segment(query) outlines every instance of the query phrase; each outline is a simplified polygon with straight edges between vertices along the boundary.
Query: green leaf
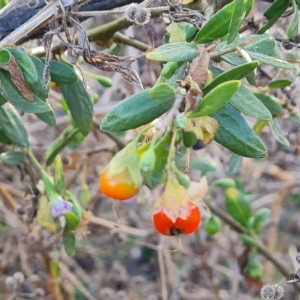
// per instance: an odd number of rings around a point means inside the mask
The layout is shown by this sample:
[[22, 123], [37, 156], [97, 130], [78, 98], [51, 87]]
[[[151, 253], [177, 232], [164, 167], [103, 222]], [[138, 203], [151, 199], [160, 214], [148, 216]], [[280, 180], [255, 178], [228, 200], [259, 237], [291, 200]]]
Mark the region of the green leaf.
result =
[[232, 14], [234, 9], [234, 3], [230, 3], [224, 7], [216, 13], [201, 27], [193, 41], [194, 44], [199, 44], [208, 43], [214, 41], [219, 38], [225, 36], [228, 32]]
[[197, 138], [195, 134], [192, 132], [182, 132], [182, 138], [184, 146], [189, 148], [190, 147], [194, 146], [197, 142]]
[[168, 43], [161, 46], [155, 49], [154, 51], [147, 53], [146, 58], [150, 60], [161, 61], [172, 62], [176, 62], [189, 61], [193, 59], [199, 55], [199, 51], [197, 46], [186, 42], [178, 42], [176, 43]]
[[6, 103], [0, 107], [0, 126], [3, 131], [8, 138], [9, 138], [11, 142], [21, 147], [28, 147], [29, 145], [28, 134], [18, 113], [12, 105], [8, 103]]
[[0, 127], [0, 143], [8, 145], [12, 144], [12, 143], [8, 137], [6, 135], [2, 129]]
[[46, 161], [46, 165], [49, 166], [54, 160], [57, 155], [69, 144], [72, 139], [77, 133], [79, 130], [78, 128], [74, 128], [70, 126], [69, 126], [48, 146], [48, 149], [45, 154]]
[[259, 279], [263, 276], [264, 270], [264, 268], [262, 264], [255, 258], [250, 258], [247, 263], [244, 270], [249, 276], [255, 279]]
[[166, 79], [165, 82], [166, 83], [175, 88], [178, 87], [179, 87], [180, 83], [177, 81], [180, 80], [185, 76], [186, 72], [186, 70], [188, 62], [179, 62], [181, 63], [177, 63], [177, 67], [174, 73], [171, 77]]
[[0, 50], [0, 64], [7, 64], [9, 63], [11, 59], [11, 55], [9, 51], [5, 49], [1, 49], [3, 50]]
[[35, 94], [42, 99], [47, 99], [49, 94], [50, 88], [50, 86], [46, 87], [45, 86], [43, 80], [43, 74], [45, 65], [44, 64], [40, 59], [34, 56], [29, 56], [35, 66], [37, 74], [38, 74], [38, 81], [34, 83], [30, 83], [29, 85], [33, 93]]
[[[268, 55], [269, 54], [273, 51], [276, 44], [274, 38], [266, 34], [259, 35], [255, 34], [256, 35], [249, 35], [239, 38], [235, 39], [232, 43], [228, 44], [225, 42], [220, 43], [214, 50], [213, 53], [216, 52], [237, 46], [248, 41], [250, 43], [242, 48], [246, 49], [245, 50]], [[222, 56], [222, 58], [228, 55], [228, 54]]]
[[168, 26], [167, 26], [166, 30], [170, 35], [169, 41], [170, 43], [175, 42], [186, 42], [187, 28], [181, 23], [172, 23]]
[[271, 214], [271, 212], [269, 208], [261, 208], [257, 210], [254, 215], [254, 221], [252, 227], [253, 230], [257, 230], [260, 229], [261, 225], [268, 220]]
[[164, 77], [168, 79], [172, 77], [177, 69], [178, 67], [178, 63], [176, 62], [168, 62], [165, 64], [164, 65], [160, 75], [162, 77]]
[[63, 235], [63, 241], [65, 252], [66, 252], [68, 256], [72, 257], [75, 255], [76, 251], [75, 247], [76, 245], [76, 241], [75, 234], [72, 232], [68, 230], [64, 230]]
[[[78, 83], [79, 79], [74, 69], [65, 63], [60, 62], [55, 60], [51, 60], [50, 65], [50, 73], [51, 81], [54, 82], [61, 84], [73, 84]], [[42, 59], [43, 63], [44, 62], [46, 60]]]
[[246, 5], [245, 3], [246, 7], [246, 16], [248, 16], [248, 15], [251, 11], [254, 4], [254, 0], [246, 0]]
[[215, 180], [211, 185], [211, 187], [215, 186], [219, 186], [219, 187], [227, 189], [228, 188], [237, 186], [236, 185], [236, 183], [234, 179], [228, 178], [220, 178], [222, 179]]
[[207, 234], [209, 235], [213, 235], [217, 233], [221, 230], [221, 227], [222, 225], [220, 220], [219, 217], [212, 215], [205, 221], [204, 228]]
[[299, 20], [299, 16], [298, 7], [295, 0], [292, 0], [293, 9], [294, 11], [293, 16], [289, 25], [287, 29], [287, 36], [291, 39], [295, 38], [296, 34], [297, 36], [298, 30]]
[[94, 79], [100, 84], [105, 87], [110, 87], [112, 86], [112, 82], [111, 78], [93, 73], [86, 71], [84, 71], [84, 75], [89, 76], [89, 77]]
[[93, 121], [93, 105], [91, 97], [84, 87], [83, 83], [80, 79], [78, 82], [71, 84], [61, 84], [60, 86], [61, 90], [69, 109], [73, 120], [80, 131], [84, 136], [88, 135], [91, 129]]
[[247, 223], [251, 216], [251, 209], [250, 205], [246, 200], [243, 193], [238, 190], [235, 188], [228, 188], [225, 193], [225, 205], [228, 212], [233, 219], [245, 227]]
[[154, 147], [154, 151], [156, 159], [155, 160], [155, 164], [153, 170], [149, 172], [143, 172], [143, 176], [145, 184], [151, 189], [154, 189], [157, 185], [163, 181], [165, 173], [164, 172], [165, 166], [166, 166], [169, 153], [170, 135], [168, 131], [159, 141]]
[[248, 125], [243, 117], [230, 105], [226, 104], [224, 107], [211, 116], [218, 121], [219, 125], [217, 132], [214, 137], [215, 141], [221, 144], [226, 148], [239, 155], [247, 157], [260, 158], [266, 157], [267, 153], [265, 146], [262, 142], [253, 132]]
[[290, 145], [289, 141], [287, 139], [281, 129], [276, 119], [271, 119], [273, 120], [269, 121], [269, 127], [273, 135], [278, 142], [282, 145], [286, 147], [289, 147]]
[[53, 110], [51, 109], [50, 111], [43, 113], [37, 113], [35, 114], [40, 120], [44, 122], [48, 125], [52, 127], [54, 127], [56, 124], [56, 120], [55, 115]]
[[39, 98], [34, 94], [33, 93], [34, 99], [33, 101], [27, 101], [21, 94], [17, 89], [11, 80], [10, 75], [9, 73], [3, 70], [0, 70], [1, 91], [2, 95], [5, 99], [5, 100], [9, 102], [16, 108], [29, 113], [41, 113], [46, 112], [51, 110], [51, 108], [49, 104]]
[[290, 1], [286, 0], [275, 0], [267, 9], [264, 13], [264, 15], [268, 20], [268, 22], [256, 33], [261, 34], [267, 31], [280, 17], [285, 11], [288, 8], [289, 4]]
[[155, 99], [161, 101], [174, 101], [175, 99], [175, 89], [166, 83], [160, 83], [155, 85], [154, 86], [154, 87], [150, 89], [149, 94], [149, 95], [151, 99]]
[[251, 58], [258, 61], [263, 64], [279, 68], [290, 70], [297, 70], [297, 68], [292, 64], [277, 58], [262, 54], [253, 52], [248, 50], [247, 51], [248, 55], [249, 54]]
[[4, 165], [9, 167], [13, 167], [19, 164], [23, 161], [24, 157], [24, 153], [19, 151], [7, 151], [9, 152], [1, 153], [0, 156], [0, 160]]
[[123, 101], [110, 111], [103, 120], [101, 124], [100, 129], [104, 131], [125, 131], [129, 129], [133, 129], [143, 125], [147, 124], [155, 119], [160, 116], [171, 108], [173, 103], [173, 99], [159, 100], [155, 99], [151, 99], [150, 94], [150, 89], [136, 93]]
[[236, 153], [232, 153], [231, 158], [230, 156], [228, 173], [230, 175], [234, 175], [238, 173], [242, 165], [243, 160], [243, 156], [237, 155]]
[[256, 247], [256, 241], [251, 237], [246, 234], [241, 234], [240, 237], [244, 244], [249, 246], [252, 247]]
[[271, 120], [272, 119], [272, 115], [271, 114], [264, 104], [250, 91], [245, 87], [241, 86], [237, 91], [231, 98], [229, 102], [229, 104], [230, 104], [238, 110], [247, 115], [253, 117], [257, 119], [267, 120]]
[[227, 103], [240, 87], [240, 81], [234, 80], [221, 83], [207, 93], [200, 102], [198, 106], [192, 112], [187, 115], [188, 118], [194, 118], [211, 115], [217, 111], [221, 108]]
[[19, 66], [21, 70], [25, 80], [28, 84], [37, 82], [38, 80], [38, 75], [36, 71], [35, 66], [29, 56], [24, 52], [18, 49], [14, 48], [7, 48], [7, 49], [13, 56], [16, 62]]
[[75, 230], [79, 225], [81, 220], [80, 220], [78, 216], [77, 216], [72, 212], [68, 212], [64, 214], [66, 222], [65, 229], [68, 230]]
[[261, 102], [265, 105], [272, 115], [273, 116], [275, 116], [281, 113], [282, 112], [282, 108], [273, 98], [273, 97], [267, 95], [262, 93], [254, 93], [254, 94], [257, 98], [261, 100]]
[[292, 81], [288, 79], [279, 79], [271, 81], [268, 84], [268, 86], [270, 89], [283, 88], [288, 86], [292, 84]]
[[234, 3], [234, 7], [230, 22], [229, 29], [229, 31], [227, 39], [227, 43], [229, 44], [234, 40], [237, 35], [239, 31], [243, 21], [246, 15], [246, 11], [247, 7], [246, 6], [246, 2], [243, 0], [234, 0], [233, 3]]
[[210, 83], [206, 86], [204, 87], [203, 92], [203, 93], [207, 93], [208, 92], [220, 84], [227, 81], [232, 80], [239, 80], [243, 78], [252, 71], [259, 65], [259, 61], [253, 61], [235, 67], [219, 75]]

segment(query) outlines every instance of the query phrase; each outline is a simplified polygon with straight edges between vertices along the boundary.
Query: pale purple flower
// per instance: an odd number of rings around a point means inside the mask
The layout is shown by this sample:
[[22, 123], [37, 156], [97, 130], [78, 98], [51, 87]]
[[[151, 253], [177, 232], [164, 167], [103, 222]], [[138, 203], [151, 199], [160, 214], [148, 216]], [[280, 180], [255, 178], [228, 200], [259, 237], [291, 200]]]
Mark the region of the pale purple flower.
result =
[[72, 209], [73, 205], [71, 202], [63, 200], [60, 198], [58, 201], [54, 202], [52, 202], [51, 208], [51, 212], [54, 219], [58, 218], [62, 215], [67, 212], [72, 212]]

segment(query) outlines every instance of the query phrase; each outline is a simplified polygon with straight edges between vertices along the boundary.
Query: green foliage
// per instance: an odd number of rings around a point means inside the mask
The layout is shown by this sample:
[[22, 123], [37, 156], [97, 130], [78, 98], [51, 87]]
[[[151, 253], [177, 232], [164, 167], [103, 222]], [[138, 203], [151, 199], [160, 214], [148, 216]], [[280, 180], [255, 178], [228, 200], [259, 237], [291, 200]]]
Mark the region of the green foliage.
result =
[[2, 162], [5, 166], [12, 167], [13, 167], [19, 164], [23, 161], [24, 157], [24, 153], [19, 151], [15, 151], [13, 150], [11, 151], [10, 151], [3, 153], [0, 154], [0, 162]]
[[144, 125], [152, 121], [170, 109], [174, 101], [174, 96], [173, 89], [168, 98], [164, 99], [152, 99], [150, 95], [150, 90], [146, 90], [137, 93], [129, 97], [123, 101], [108, 113], [102, 122], [100, 128], [104, 131], [124, 131], [130, 129], [136, 128], [140, 126]]
[[231, 81], [223, 82], [215, 87], [207, 93], [199, 104], [194, 111], [186, 116], [189, 118], [195, 118], [204, 116], [208, 116], [216, 112], [222, 108], [232, 97], [236, 92], [240, 86], [240, 81], [233, 80]]
[[0, 127], [3, 131], [4, 133], [9, 139], [12, 143], [17, 145], [23, 148], [30, 146], [27, 132], [24, 126], [18, 113], [12, 105], [8, 103], [6, 103], [0, 107]]
[[76, 81], [78, 82], [67, 84], [61, 84], [60, 87], [65, 100], [68, 106], [68, 108], [75, 123], [80, 132], [85, 136], [88, 135], [91, 129], [93, 121], [93, 105], [91, 97], [84, 86], [84, 83], [80, 80]]
[[174, 62], [178, 62], [187, 61], [191, 60], [199, 55], [199, 51], [196, 45], [193, 45], [189, 43], [183, 42], [178, 42], [174, 43], [171, 43], [165, 44], [157, 48], [153, 51], [148, 53], [146, 56], [147, 59], [152, 60], [159, 61]]
[[214, 138], [216, 142], [220, 143], [222, 145], [233, 152], [241, 156], [257, 158], [263, 158], [267, 156], [267, 151], [263, 143], [253, 132], [248, 125], [243, 117], [233, 108], [228, 104], [216, 113], [212, 115], [219, 123], [219, 128]]
[[245, 195], [240, 191], [235, 188], [228, 188], [225, 193], [225, 205], [228, 212], [233, 219], [242, 225], [246, 227], [247, 223], [251, 216], [251, 208], [249, 202], [245, 199]]
[[225, 6], [224, 6], [224, 7], [212, 16], [198, 32], [193, 42], [193, 43], [198, 44], [208, 43], [213, 41], [224, 36], [228, 33], [229, 27], [231, 21], [231, 17], [234, 9], [234, 2], [233, 2]]

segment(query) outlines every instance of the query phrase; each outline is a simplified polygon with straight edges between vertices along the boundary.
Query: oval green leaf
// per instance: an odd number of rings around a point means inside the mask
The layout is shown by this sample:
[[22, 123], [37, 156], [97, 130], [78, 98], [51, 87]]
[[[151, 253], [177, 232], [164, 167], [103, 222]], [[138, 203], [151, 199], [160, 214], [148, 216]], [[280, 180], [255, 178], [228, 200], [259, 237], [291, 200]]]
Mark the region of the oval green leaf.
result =
[[213, 235], [217, 233], [221, 230], [222, 226], [222, 224], [219, 218], [219, 217], [212, 215], [205, 221], [204, 228], [207, 234], [209, 235]]
[[269, 127], [272, 133], [275, 138], [281, 145], [285, 147], [289, 147], [290, 146], [290, 142], [288, 140], [285, 136], [278, 123], [276, 119], [272, 119], [268, 124], [269, 124]]
[[247, 6], [245, 5], [248, 3], [243, 0], [234, 0], [233, 3], [234, 3], [234, 7], [230, 22], [228, 35], [227, 39], [227, 43], [230, 44], [236, 37], [239, 31], [243, 21], [246, 15]]
[[193, 146], [197, 143], [197, 139], [196, 135], [192, 132], [182, 132], [182, 137], [183, 143], [185, 147], [189, 148]]
[[75, 235], [74, 233], [66, 229], [65, 229], [63, 233], [63, 240], [64, 248], [66, 253], [69, 257], [73, 257], [74, 256], [76, 252], [76, 247], [75, 249], [76, 244], [76, 240]]
[[292, 0], [293, 9], [294, 11], [293, 16], [287, 29], [287, 36], [291, 39], [292, 39], [296, 36], [298, 32], [299, 16], [298, 8], [297, 4], [295, 0]]
[[228, 32], [232, 14], [234, 9], [234, 3], [230, 3], [224, 7], [216, 13], [201, 27], [193, 41], [194, 44], [199, 44], [208, 43], [214, 41], [219, 38], [225, 36]]
[[150, 60], [160, 61], [173, 62], [189, 61], [193, 59], [199, 55], [199, 51], [197, 46], [186, 42], [179, 42], [175, 43], [171, 43], [165, 44], [155, 49], [154, 51], [147, 53], [146, 58]]
[[171, 99], [162, 100], [152, 99], [149, 94], [150, 90], [144, 90], [133, 95], [123, 101], [110, 111], [103, 120], [100, 127], [101, 130], [114, 132], [121, 131], [127, 131], [125, 130], [133, 129], [146, 124], [152, 121], [167, 111], [171, 108], [175, 98]]
[[23, 161], [24, 155], [24, 153], [19, 151], [7, 151], [9, 152], [1, 153], [0, 156], [0, 160], [4, 165], [9, 167], [13, 167], [19, 164]]
[[0, 107], [0, 126], [3, 131], [13, 144], [15, 144], [21, 147], [28, 147], [29, 145], [28, 135], [27, 132], [19, 115], [15, 108], [10, 104], [6, 103], [1, 106]]
[[254, 215], [254, 221], [252, 227], [253, 230], [258, 230], [264, 222], [266, 222], [269, 218], [271, 214], [271, 212], [269, 208], [261, 208], [257, 210]]
[[237, 91], [231, 98], [229, 102], [231, 105], [241, 112], [249, 116], [253, 117], [257, 119], [267, 120], [271, 120], [272, 116], [270, 112], [262, 102], [250, 91], [245, 87], [241, 86]]
[[90, 94], [86, 90], [81, 79], [75, 83], [71, 84], [61, 84], [60, 86], [62, 93], [70, 111], [73, 120], [80, 131], [84, 136], [88, 135], [91, 129], [93, 120], [93, 105], [92, 100]]
[[254, 94], [257, 98], [261, 100], [261, 101], [267, 108], [270, 112], [272, 116], [275, 116], [279, 114], [284, 110], [282, 108], [272, 97], [262, 93], [254, 93]]
[[49, 166], [54, 160], [57, 155], [71, 142], [73, 137], [80, 131], [78, 130], [80, 129], [69, 126], [48, 146], [48, 149], [45, 154], [46, 161], [46, 165]]
[[228, 212], [232, 218], [243, 226], [246, 226], [249, 219], [250, 219], [251, 215], [251, 209], [250, 205], [246, 200], [243, 193], [238, 190], [235, 188], [228, 188], [225, 193], [225, 205]]
[[240, 86], [240, 81], [235, 80], [231, 81], [223, 82], [211, 90], [204, 97], [200, 102], [196, 109], [187, 115], [188, 118], [194, 118], [211, 115], [220, 109], [228, 102], [238, 89]]
[[[50, 73], [51, 81], [54, 82], [61, 84], [72, 84], [76, 83], [79, 79], [76, 73], [73, 68], [66, 64], [55, 60], [51, 60], [50, 65]], [[45, 62], [44, 58], [42, 61]]]
[[175, 97], [175, 89], [166, 83], [160, 83], [155, 85], [154, 86], [154, 87], [150, 89], [149, 94], [150, 98], [162, 101], [174, 101]]
[[50, 111], [43, 113], [37, 113], [35, 114], [40, 120], [44, 122], [48, 125], [52, 127], [54, 127], [56, 124], [56, 120], [55, 115], [53, 110], [51, 109]]
[[258, 158], [262, 158], [266, 157], [267, 153], [265, 146], [261, 140], [255, 135], [248, 125], [245, 120], [233, 107], [227, 104], [212, 116], [218, 121], [219, 125], [217, 132], [214, 137], [215, 141], [219, 143], [224, 146], [224, 147], [241, 156], [247, 157]]
[[268, 86], [270, 89], [283, 88], [288, 86], [292, 84], [292, 81], [288, 79], [279, 79], [271, 81], [268, 84]]
[[7, 49], [13, 56], [16, 62], [20, 68], [24, 77], [25, 80], [28, 84], [37, 82], [38, 80], [38, 75], [36, 71], [35, 66], [29, 56], [24, 52], [18, 49], [14, 48], [7, 48]]
[[252, 71], [259, 65], [259, 61], [253, 61], [235, 67], [221, 74], [214, 78], [214, 80], [206, 86], [204, 87], [203, 92], [203, 93], [207, 93], [208, 92], [220, 84], [227, 81], [232, 80], [239, 80], [243, 78]]
[[257, 53], [247, 50], [247, 52], [250, 56], [253, 59], [258, 61], [263, 64], [271, 66], [288, 70], [297, 70], [296, 66], [295, 66], [292, 64], [277, 58], [270, 56], [258, 53]]
[[268, 20], [268, 22], [256, 33], [260, 34], [264, 33], [278, 20], [288, 7], [290, 1], [284, 0], [275, 0], [267, 9], [264, 13], [264, 15]]
[[0, 50], [0, 64], [7, 64], [9, 63], [11, 59], [11, 55], [9, 51], [5, 49], [1, 49], [3, 50]]

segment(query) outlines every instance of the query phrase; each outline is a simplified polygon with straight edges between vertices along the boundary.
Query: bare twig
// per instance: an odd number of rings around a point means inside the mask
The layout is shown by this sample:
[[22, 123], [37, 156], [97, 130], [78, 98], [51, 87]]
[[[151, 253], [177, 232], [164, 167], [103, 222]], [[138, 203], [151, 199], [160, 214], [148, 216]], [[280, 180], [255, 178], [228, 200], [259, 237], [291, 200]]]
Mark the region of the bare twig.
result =
[[142, 237], [146, 237], [149, 233], [148, 231], [134, 228], [123, 225], [119, 225], [113, 222], [100, 218], [93, 216], [92, 216], [90, 220], [90, 223], [97, 225], [103, 226], [112, 229], [118, 229], [123, 232], [138, 236]]

